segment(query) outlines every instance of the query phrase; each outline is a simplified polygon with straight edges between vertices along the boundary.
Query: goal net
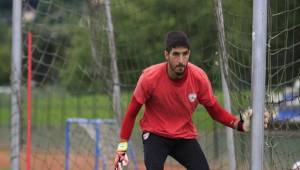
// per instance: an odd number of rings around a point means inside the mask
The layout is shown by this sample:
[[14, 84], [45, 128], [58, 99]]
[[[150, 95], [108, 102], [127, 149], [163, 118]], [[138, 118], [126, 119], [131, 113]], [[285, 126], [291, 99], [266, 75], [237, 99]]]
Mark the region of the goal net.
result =
[[[129, 101], [139, 75], [145, 67], [164, 61], [162, 53], [164, 46], [163, 42], [165, 33], [171, 30], [183, 30], [190, 36], [192, 53], [191, 61], [205, 70], [212, 81], [215, 90], [215, 94], [219, 97], [223, 95], [221, 90], [218, 58], [217, 33], [214, 29], [213, 1], [189, 0], [184, 1], [138, 0], [87, 0], [83, 1], [69, 0], [24, 0], [23, 4], [22, 25], [22, 45], [23, 49], [22, 62], [21, 98], [11, 103], [20, 109], [21, 120], [20, 124], [11, 124], [12, 133], [20, 126], [20, 145], [12, 144], [16, 149], [20, 149], [20, 169], [25, 169], [26, 165], [27, 121], [26, 111], [28, 107], [26, 97], [28, 93], [26, 89], [28, 62], [28, 52], [27, 33], [32, 32], [32, 76], [31, 83], [32, 87], [31, 142], [31, 169], [49, 169], [58, 170], [66, 168], [65, 155], [66, 136], [65, 131], [65, 122], [69, 117], [92, 119], [114, 119], [118, 125]], [[270, 126], [265, 132], [265, 141], [264, 148], [265, 156], [264, 169], [290, 169], [295, 162], [299, 161], [300, 153], [299, 142], [299, 118], [300, 40], [300, 5], [298, 0], [269, 0], [268, 10], [267, 64], [266, 99], [265, 104], [267, 109], [273, 114]], [[251, 70], [256, 68], [251, 68], [252, 1], [223, 0], [223, 7], [228, 67], [226, 78], [229, 88], [233, 114], [241, 110], [251, 105]], [[228, 156], [225, 141], [224, 127], [216, 126], [203, 108], [198, 108], [193, 119], [199, 130], [200, 136], [199, 140], [212, 169], [228, 169]], [[81, 167], [71, 163], [76, 163], [76, 158], [72, 152], [82, 151], [82, 154], [88, 154], [86, 162], [90, 168], [94, 168], [96, 161], [92, 158], [95, 154], [96, 142], [91, 137], [89, 133], [94, 126], [79, 126], [71, 125], [72, 132], [70, 137], [75, 137], [74, 141], [80, 143], [70, 143], [70, 166]], [[250, 169], [250, 136], [238, 132], [234, 134], [237, 169]], [[132, 137], [132, 144], [137, 156], [137, 162], [143, 162], [143, 153], [140, 132], [138, 128], [138, 121], [142, 113], [139, 113]], [[116, 138], [107, 144], [103, 144], [104, 148], [116, 149], [117, 132], [112, 133], [102, 133], [102, 139]], [[165, 169], [183, 169], [174, 160], [168, 159]], [[9, 121], [9, 116], [1, 114], [1, 122]], [[18, 155], [12, 154], [12, 160], [18, 159]], [[12, 116], [13, 120], [17, 114], [13, 112]], [[13, 138], [19, 134], [11, 133]], [[87, 146], [90, 148], [82, 148], [78, 146]], [[99, 167], [103, 165], [99, 159]], [[9, 109], [3, 109], [6, 114]], [[14, 67], [12, 71], [18, 70]]]
[[[65, 139], [65, 170], [86, 169], [94, 170], [103, 169], [103, 170], [110, 169], [113, 167], [114, 154], [115, 150], [114, 144], [118, 142], [118, 138], [114, 136], [118, 136], [118, 132], [115, 120], [111, 119], [94, 119], [74, 118], [70, 118], [66, 120]], [[128, 167], [130, 169], [137, 169], [137, 164], [135, 155], [130, 145], [129, 144], [128, 154], [130, 159], [133, 163], [129, 164]]]
[[[268, 17], [267, 48], [266, 83], [265, 106], [272, 114], [272, 120], [268, 129], [265, 130], [264, 157], [264, 169], [291, 169], [293, 164], [299, 160], [300, 154], [300, 148], [298, 143], [300, 136], [299, 130], [300, 124], [300, 99], [299, 95], [300, 65], [300, 42], [299, 38], [300, 34], [300, 3], [296, 0], [270, 0], [268, 3]], [[245, 107], [251, 106], [251, 70], [255, 70], [255, 66], [251, 67], [252, 33], [252, 1], [239, 1], [225, 0], [223, 3], [223, 9], [225, 33], [225, 41], [227, 53], [228, 69], [228, 74], [226, 78], [229, 88], [233, 112], [237, 113]], [[250, 165], [251, 138], [245, 134], [235, 133], [235, 147], [238, 169], [249, 169]]]
[[[177, 2], [156, 0], [152, 1], [144, 0], [87, 0], [83, 1], [71, 0], [24, 0], [23, 7], [22, 41], [23, 46], [21, 94], [21, 100], [15, 103], [21, 110], [21, 132], [20, 155], [21, 169], [25, 169], [27, 161], [26, 154], [26, 135], [27, 121], [26, 110], [28, 106], [26, 97], [27, 93], [26, 87], [27, 81], [28, 55], [27, 33], [32, 32], [32, 78], [31, 82], [32, 86], [31, 141], [31, 169], [51, 169], [56, 170], [65, 169], [65, 122], [68, 118], [105, 119], [113, 119], [117, 121], [119, 127], [119, 120], [123, 115], [129, 101], [136, 82], [143, 69], [148, 66], [164, 61], [163, 53], [164, 47], [164, 35], [171, 30], [183, 30], [190, 36], [192, 52], [191, 61], [201, 67], [205, 68], [215, 88], [217, 96], [221, 96], [219, 67], [217, 61], [216, 31], [211, 29], [214, 25], [213, 2], [190, 0]], [[203, 108], [199, 108], [195, 114], [194, 121], [199, 130], [200, 136], [199, 140], [210, 164], [216, 169], [226, 168], [228, 164], [225, 144], [222, 139], [226, 139], [223, 127], [215, 124]], [[82, 126], [78, 130], [72, 131], [71, 137], [78, 137], [78, 140], [71, 140], [71, 151], [84, 150], [83, 146], [90, 146], [83, 153], [90, 155], [90, 159], [86, 160], [87, 167], [94, 168], [93, 156], [96, 151], [92, 149], [96, 142], [91, 139]], [[143, 169], [143, 151], [141, 133], [138, 127], [138, 122], [142, 114], [141, 112], [137, 118], [135, 127], [132, 134], [132, 144], [137, 156], [137, 160]], [[103, 133], [102, 139], [116, 138], [106, 146], [113, 150], [116, 146], [117, 133]], [[165, 169], [175, 170], [184, 168], [174, 161], [168, 158]], [[70, 167], [72, 167], [71, 162], [76, 163], [76, 159], [70, 151]], [[196, 10], [189, 10], [192, 6]], [[17, 128], [16, 124], [11, 128]]]

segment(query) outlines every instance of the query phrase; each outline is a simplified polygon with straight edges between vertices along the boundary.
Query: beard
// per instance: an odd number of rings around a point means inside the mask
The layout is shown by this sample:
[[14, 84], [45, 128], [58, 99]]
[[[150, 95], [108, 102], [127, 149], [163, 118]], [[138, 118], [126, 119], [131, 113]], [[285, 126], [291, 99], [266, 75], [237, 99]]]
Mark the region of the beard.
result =
[[178, 76], [179, 76], [183, 75], [185, 71], [186, 65], [180, 63], [180, 64], [173, 66], [175, 65], [172, 65], [169, 61], [170, 67], [174, 73]]

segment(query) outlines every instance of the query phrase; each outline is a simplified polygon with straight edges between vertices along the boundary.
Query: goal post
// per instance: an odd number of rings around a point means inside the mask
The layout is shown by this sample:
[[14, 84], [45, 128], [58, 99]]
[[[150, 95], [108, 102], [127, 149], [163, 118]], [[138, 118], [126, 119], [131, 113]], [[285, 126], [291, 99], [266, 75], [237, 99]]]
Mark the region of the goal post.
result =
[[251, 133], [251, 167], [250, 165], [251, 170], [263, 170], [264, 148], [264, 124], [263, 126], [264, 118], [264, 111], [265, 106], [264, 102], [266, 85], [265, 86], [266, 72], [266, 62], [267, 28], [267, 0], [253, 0], [253, 16], [252, 47], [252, 64], [251, 71], [252, 69], [251, 82], [252, 108], [254, 113], [253, 116], [252, 126]]
[[[228, 74], [225, 78], [228, 85], [232, 112], [236, 113], [243, 108], [248, 106], [252, 106], [253, 112], [251, 136], [250, 133], [234, 133], [234, 138], [237, 169], [291, 169], [292, 165], [299, 160], [300, 148], [296, 141], [299, 141], [299, 111], [300, 106], [299, 102], [300, 76], [299, 68], [300, 64], [299, 51], [299, 41], [300, 29], [300, 4], [297, 0], [247, 1], [226, 0], [222, 2], [222, 8], [224, 19], [224, 26], [223, 30], [225, 35], [224, 46], [223, 51], [226, 51], [227, 70], [223, 67], [223, 72]], [[266, 129], [263, 128], [263, 114], [265, 108], [271, 113], [271, 119]]]
[[[78, 169], [94, 169], [98, 160], [98, 167], [102, 170], [103, 163], [101, 155], [107, 156], [107, 165], [112, 164], [108, 155], [113, 157], [118, 139], [119, 121], [114, 124], [69, 123], [69, 145], [65, 146], [66, 120], [72, 117], [110, 119], [123, 117], [139, 76], [146, 67], [164, 61], [162, 54], [165, 33], [174, 29], [185, 31], [190, 38], [193, 54], [190, 61], [206, 70], [215, 90], [215, 94], [221, 102], [224, 93], [227, 107], [234, 114], [238, 114], [240, 110], [252, 105], [251, 77], [252, 63], [252, 38], [253, 1], [223, 0], [222, 5], [224, 40], [221, 48], [226, 49], [223, 62], [218, 61], [217, 35], [223, 33], [213, 28], [215, 24], [213, 13], [213, 1], [204, 1], [196, 0], [175, 2], [155, 0], [151, 1], [143, 0], [124, 1], [120, 0], [94, 0], [74, 1], [49, 0], [27, 1], [13, 0], [11, 78], [11, 101], [0, 115], [0, 122], [11, 122], [10, 132], [7, 142], [10, 146], [11, 170], [26, 169], [26, 159], [31, 170], [39, 169], [58, 170], [65, 170], [65, 149], [69, 146], [69, 168], [73, 170], [72, 166], [76, 165]], [[300, 13], [300, 0], [272, 0], [267, 3], [267, 12], [266, 71], [265, 92], [259, 94], [265, 96], [265, 107], [272, 110], [272, 120], [260, 138], [261, 148], [258, 152], [264, 154], [263, 168], [267, 170], [276, 169], [290, 169], [295, 162], [299, 161], [300, 149], [298, 142], [300, 138], [299, 128], [300, 92], [300, 49]], [[234, 169], [249, 169], [251, 162], [251, 134], [230, 131], [226, 149], [226, 132], [223, 126], [216, 126], [203, 107], [198, 107], [193, 116], [193, 120], [201, 135], [198, 139], [212, 169], [226, 169], [230, 166]], [[142, 113], [137, 118], [131, 138], [139, 164], [143, 160], [143, 147], [138, 122]], [[28, 45], [26, 38], [28, 31], [32, 32], [32, 63], [28, 64]], [[25, 88], [29, 78], [27, 67], [32, 64], [32, 93]], [[226, 71], [224, 75], [228, 93], [221, 89], [220, 64]], [[30, 124], [25, 120], [30, 120], [26, 113], [28, 106], [26, 96], [32, 96], [32, 111]], [[172, 159], [164, 164], [172, 170], [183, 169]], [[30, 138], [26, 138], [26, 129], [31, 126]], [[76, 164], [81, 161], [90, 166], [85, 168]], [[255, 118], [262, 118], [256, 114], [261, 108], [254, 109]], [[31, 153], [26, 157], [26, 149]], [[30, 149], [25, 145], [31, 142]], [[100, 135], [96, 142], [96, 134]]]
[[11, 150], [11, 157], [10, 155], [11, 163], [11, 169], [16, 170], [20, 168], [20, 158], [19, 160], [20, 154], [20, 121], [21, 109], [18, 104], [21, 94], [21, 79], [22, 73], [21, 69], [22, 49], [22, 37], [21, 33], [22, 27], [21, 17], [22, 13], [22, 1], [18, 0], [13, 0], [12, 19], [12, 54], [11, 59], [12, 57], [11, 66], [11, 83], [10, 81], [11, 87], [11, 128], [10, 136], [11, 142], [10, 146]]
[[[76, 169], [87, 169], [96, 170], [101, 169], [105, 170], [113, 166], [111, 165], [113, 158], [115, 150], [114, 146], [117, 142], [118, 138], [118, 133], [116, 121], [115, 119], [97, 119], [75, 118], [67, 118], [65, 126], [65, 170]], [[130, 142], [129, 143], [128, 155], [132, 163], [129, 165], [131, 169], [138, 170], [136, 156]]]

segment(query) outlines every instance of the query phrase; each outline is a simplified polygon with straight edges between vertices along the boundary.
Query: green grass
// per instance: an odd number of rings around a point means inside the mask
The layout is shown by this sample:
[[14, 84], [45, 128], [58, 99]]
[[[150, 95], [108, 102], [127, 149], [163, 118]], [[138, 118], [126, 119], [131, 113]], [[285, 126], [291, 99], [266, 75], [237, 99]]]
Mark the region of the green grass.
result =
[[[105, 94], [93, 94], [73, 95], [61, 90], [54, 88], [49, 88], [45, 89], [35, 89], [32, 94], [32, 126], [49, 125], [58, 126], [64, 124], [66, 119], [72, 117], [95, 118], [112, 118], [114, 115], [113, 111], [111, 107], [111, 99]], [[213, 121], [208, 114], [204, 108], [200, 106], [194, 114], [193, 119], [194, 123], [201, 129], [213, 129]], [[1, 96], [0, 99], [0, 124], [9, 124], [10, 120], [10, 100], [8, 96]], [[122, 110], [125, 111], [131, 95], [131, 93], [127, 92], [122, 94]], [[21, 120], [25, 122], [27, 113], [27, 103], [24, 97], [22, 107], [22, 115]], [[220, 104], [223, 104], [223, 96], [221, 91], [217, 91], [215, 94], [219, 100]], [[137, 119], [136, 124], [138, 124], [138, 120], [140, 119], [142, 110], [141, 110]]]
[[[193, 121], [198, 128], [199, 129], [212, 130], [214, 125], [214, 121], [207, 112], [203, 106], [199, 105], [197, 110], [194, 114], [193, 117]], [[215, 95], [217, 98], [218, 102], [222, 105], [223, 105], [223, 93], [221, 91], [217, 91], [216, 90]], [[221, 126], [218, 122], [217, 127], [221, 127]]]
[[8, 125], [10, 120], [10, 97], [8, 95], [0, 94], [0, 124], [3, 125]]

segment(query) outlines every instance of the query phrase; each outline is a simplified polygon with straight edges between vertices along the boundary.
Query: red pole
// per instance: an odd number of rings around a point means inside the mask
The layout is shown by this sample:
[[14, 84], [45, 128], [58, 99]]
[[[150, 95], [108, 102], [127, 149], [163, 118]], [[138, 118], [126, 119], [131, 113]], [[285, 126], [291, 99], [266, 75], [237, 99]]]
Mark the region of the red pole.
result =
[[27, 139], [26, 156], [26, 170], [30, 170], [30, 166], [31, 148], [31, 89], [32, 71], [32, 33], [30, 32], [28, 32], [27, 40], [29, 41], [27, 42], [28, 48], [28, 70], [27, 87]]

